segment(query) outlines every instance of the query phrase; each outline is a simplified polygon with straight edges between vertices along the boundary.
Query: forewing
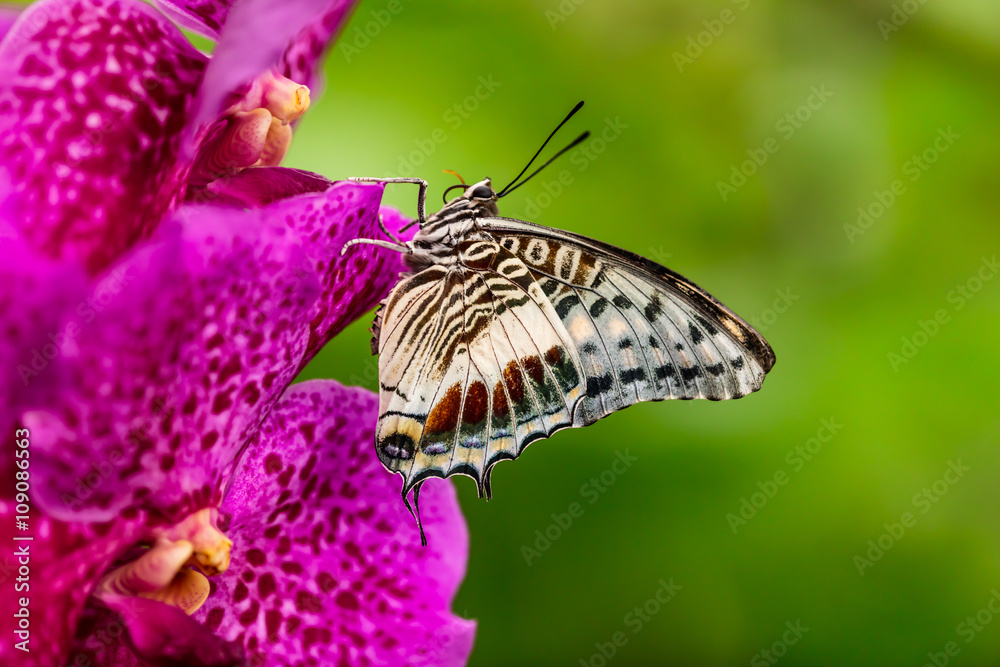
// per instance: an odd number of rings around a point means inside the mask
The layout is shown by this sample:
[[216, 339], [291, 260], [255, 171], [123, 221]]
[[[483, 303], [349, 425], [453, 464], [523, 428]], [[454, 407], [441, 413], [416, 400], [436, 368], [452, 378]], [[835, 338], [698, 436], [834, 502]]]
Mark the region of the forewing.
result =
[[581, 427], [638, 401], [703, 398], [719, 400], [739, 398], [759, 389], [775, 358], [772, 350], [760, 334], [698, 286], [666, 268], [624, 250], [581, 236], [511, 219], [489, 218], [479, 223], [505, 249], [529, 267], [533, 277], [550, 300], [575, 345], [586, 376], [585, 396], [576, 409], [573, 425]]
[[527, 444], [573, 424], [573, 409], [583, 393], [582, 375], [571, 337], [525, 264], [493, 243], [471, 242], [458, 249], [467, 262], [449, 270], [435, 266], [401, 282], [391, 294], [382, 313], [379, 341], [380, 417], [376, 433], [376, 448], [385, 466], [404, 475], [404, 493], [428, 476], [445, 477], [458, 472], [475, 478], [482, 494], [489, 495], [489, 471], [496, 462], [517, 457]]

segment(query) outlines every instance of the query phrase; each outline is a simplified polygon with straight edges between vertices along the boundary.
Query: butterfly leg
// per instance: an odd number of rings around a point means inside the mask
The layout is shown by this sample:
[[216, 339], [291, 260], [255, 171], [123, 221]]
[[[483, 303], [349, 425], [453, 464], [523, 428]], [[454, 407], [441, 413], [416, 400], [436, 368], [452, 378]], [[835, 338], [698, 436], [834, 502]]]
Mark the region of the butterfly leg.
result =
[[396, 243], [389, 241], [374, 239], [359, 238], [351, 240], [345, 243], [341, 250], [340, 255], [343, 256], [352, 246], [362, 244], [374, 245], [380, 247], [392, 250], [406, 254], [410, 254], [413, 252], [411, 248], [403, 244], [397, 245]]
[[378, 214], [378, 220], [379, 226], [383, 233], [388, 237], [394, 242], [400, 246], [406, 247], [406, 244], [399, 240], [385, 225], [381, 214]]
[[401, 241], [385, 226], [380, 212], [378, 216], [379, 227], [392, 241], [387, 241], [375, 239], [367, 239], [361, 238], [348, 241], [341, 249], [341, 256], [343, 256], [351, 246], [361, 244], [367, 244], [385, 248], [408, 254], [412, 253], [413, 249], [405, 243]]
[[[418, 184], [419, 188], [418, 199], [418, 223], [422, 228], [426, 219], [425, 204], [428, 182], [419, 178], [408, 178], [404, 177], [394, 178], [362, 177], [352, 177], [347, 180], [355, 182], [399, 183], [409, 183]], [[408, 225], [400, 230], [404, 231], [410, 226]]]

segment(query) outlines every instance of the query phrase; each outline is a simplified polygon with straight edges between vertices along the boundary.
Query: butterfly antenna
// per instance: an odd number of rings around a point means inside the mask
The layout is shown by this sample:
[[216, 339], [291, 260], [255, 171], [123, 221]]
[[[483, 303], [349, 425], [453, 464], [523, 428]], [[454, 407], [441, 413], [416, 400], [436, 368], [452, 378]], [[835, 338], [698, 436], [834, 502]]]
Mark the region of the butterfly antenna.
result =
[[[503, 197], [530, 167], [544, 149], [549, 142], [567, 121], [569, 121], [582, 107], [585, 103], [581, 100], [567, 115], [552, 132], [528, 163], [522, 170], [497, 196]], [[583, 140], [579, 138], [577, 141]]]
[[561, 150], [537, 169], [519, 183], [513, 187], [508, 186], [508, 188], [497, 196], [501, 197], [509, 194], [527, 182], [560, 156], [573, 148], [585, 140], [590, 136], [590, 132], [586, 131], [567, 146]]

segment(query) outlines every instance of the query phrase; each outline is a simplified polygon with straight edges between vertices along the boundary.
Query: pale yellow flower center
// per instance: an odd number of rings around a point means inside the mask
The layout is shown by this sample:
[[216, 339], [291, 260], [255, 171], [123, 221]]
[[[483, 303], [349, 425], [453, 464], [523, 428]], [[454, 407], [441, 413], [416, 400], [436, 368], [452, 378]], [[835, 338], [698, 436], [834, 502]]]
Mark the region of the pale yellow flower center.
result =
[[214, 510], [205, 509], [191, 515], [168, 529], [156, 531], [153, 545], [139, 558], [106, 574], [96, 586], [94, 593], [99, 599], [120, 596], [137, 596], [159, 601], [179, 608], [190, 615], [207, 600], [210, 588], [207, 577], [224, 572], [229, 567], [232, 542], [214, 526]]
[[272, 69], [257, 78], [239, 100], [222, 113], [221, 118], [225, 123], [221, 130], [202, 146], [198, 163], [191, 177], [192, 185], [204, 185], [222, 177], [234, 175], [247, 168], [262, 166], [279, 166], [290, 146], [293, 132], [291, 124], [308, 110], [310, 103], [310, 89], [291, 80]]

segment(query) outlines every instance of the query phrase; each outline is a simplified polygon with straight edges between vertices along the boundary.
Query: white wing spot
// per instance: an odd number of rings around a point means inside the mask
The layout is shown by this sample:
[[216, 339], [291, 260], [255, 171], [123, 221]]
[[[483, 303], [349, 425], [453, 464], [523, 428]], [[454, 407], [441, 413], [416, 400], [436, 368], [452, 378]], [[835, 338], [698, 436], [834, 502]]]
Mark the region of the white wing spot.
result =
[[607, 324], [608, 330], [612, 338], [619, 338], [631, 332], [631, 330], [628, 326], [625, 320], [616, 318], [608, 320]]
[[532, 239], [527, 245], [524, 253], [526, 261], [536, 266], [545, 263], [549, 255], [550, 251], [548, 244], [545, 240], [539, 239]]
[[577, 341], [587, 338], [592, 334], [592, 325], [589, 319], [579, 313], [567, 326], [568, 331], [573, 339]]
[[559, 277], [566, 281], [571, 281], [576, 273], [579, 265], [581, 252], [567, 245], [562, 245], [556, 253], [556, 265]]

